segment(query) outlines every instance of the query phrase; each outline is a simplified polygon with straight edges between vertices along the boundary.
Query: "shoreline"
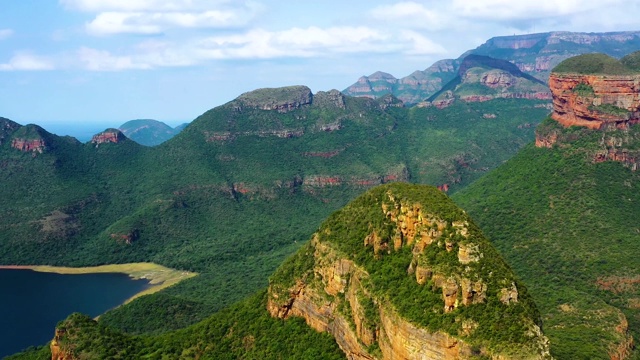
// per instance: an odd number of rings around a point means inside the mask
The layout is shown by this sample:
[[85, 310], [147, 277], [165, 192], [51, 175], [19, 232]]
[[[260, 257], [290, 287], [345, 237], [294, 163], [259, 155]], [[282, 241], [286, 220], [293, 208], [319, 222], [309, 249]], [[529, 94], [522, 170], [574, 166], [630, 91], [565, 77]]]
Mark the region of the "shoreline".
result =
[[89, 267], [62, 267], [43, 265], [0, 265], [0, 270], [29, 270], [40, 272], [63, 274], [117, 273], [122, 273], [126, 274], [133, 279], [144, 279], [148, 280], [149, 287], [127, 299], [121, 305], [128, 303], [139, 297], [155, 293], [176, 284], [184, 280], [198, 275], [197, 273], [172, 269], [153, 263], [129, 263], [127, 264], [118, 264], [104, 265]]

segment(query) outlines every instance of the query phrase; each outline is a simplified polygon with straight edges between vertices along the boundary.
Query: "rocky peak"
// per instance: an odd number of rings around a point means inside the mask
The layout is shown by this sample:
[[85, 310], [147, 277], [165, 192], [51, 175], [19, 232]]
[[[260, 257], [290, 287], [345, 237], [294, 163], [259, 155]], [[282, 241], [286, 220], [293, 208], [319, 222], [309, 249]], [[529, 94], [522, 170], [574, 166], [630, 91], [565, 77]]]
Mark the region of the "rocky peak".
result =
[[315, 105], [323, 107], [332, 107], [341, 109], [345, 109], [346, 105], [345, 104], [345, 96], [338, 90], [333, 89], [327, 92], [321, 91], [317, 92], [314, 96], [313, 101]]
[[39, 126], [32, 124], [30, 124], [25, 126], [17, 128], [12, 134], [11, 146], [15, 149], [24, 152], [30, 152], [34, 154], [41, 153], [47, 150], [48, 143], [45, 139], [49, 134]]
[[[568, 59], [557, 66], [550, 75], [549, 84], [553, 99], [553, 111], [551, 117], [565, 127], [574, 126], [581, 126], [593, 129], [600, 129], [606, 126], [612, 126], [624, 128], [632, 124], [640, 122], [640, 72], [609, 56], [602, 54], [587, 54]], [[633, 56], [626, 58], [632, 61]]]
[[[548, 341], [540, 331], [539, 320], [528, 315], [537, 313], [527, 293], [472, 221], [436, 188], [405, 184], [392, 184], [374, 188], [331, 216], [320, 228], [309, 244], [281, 267], [270, 280], [268, 309], [272, 316], [286, 319], [292, 316], [303, 317], [309, 326], [332, 334], [349, 359], [465, 359], [479, 357], [506, 359], [549, 359]], [[511, 343], [491, 343], [502, 336], [497, 333], [503, 325], [509, 339], [521, 339]], [[481, 316], [501, 312], [507, 318]], [[492, 338], [483, 337], [489, 327]], [[519, 329], [509, 327], [518, 323]], [[465, 311], [472, 306], [475, 311]], [[505, 321], [497, 325], [493, 321]]]
[[245, 107], [269, 111], [275, 110], [281, 113], [285, 113], [301, 107], [301, 106], [311, 104], [313, 96], [311, 90], [305, 86], [288, 86], [290, 87], [272, 88], [264, 88], [245, 93], [239, 96], [236, 101], [241, 105], [239, 109]]
[[91, 143], [96, 145], [96, 147], [104, 143], [120, 143], [126, 139], [125, 135], [118, 129], [108, 129], [93, 136], [91, 142]]

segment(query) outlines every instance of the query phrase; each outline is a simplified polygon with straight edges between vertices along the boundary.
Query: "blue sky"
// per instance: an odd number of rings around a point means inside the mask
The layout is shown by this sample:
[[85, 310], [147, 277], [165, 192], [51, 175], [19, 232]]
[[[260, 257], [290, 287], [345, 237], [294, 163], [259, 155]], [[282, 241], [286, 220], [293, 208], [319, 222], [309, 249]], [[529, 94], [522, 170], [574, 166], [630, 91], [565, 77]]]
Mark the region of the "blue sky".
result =
[[636, 0], [553, 0], [521, 1], [510, 0], [390, 1], [287, 1], [258, 0], [242, 1], [212, 0], [0, 0], [0, 115], [23, 124], [36, 123], [45, 127], [103, 125], [117, 126], [130, 119], [153, 118], [173, 125], [192, 120], [203, 112], [256, 88], [303, 84], [315, 91], [346, 88], [360, 77], [380, 70], [401, 77], [426, 68], [438, 59], [453, 58], [495, 36], [562, 30], [590, 32], [640, 30], [640, 6]]

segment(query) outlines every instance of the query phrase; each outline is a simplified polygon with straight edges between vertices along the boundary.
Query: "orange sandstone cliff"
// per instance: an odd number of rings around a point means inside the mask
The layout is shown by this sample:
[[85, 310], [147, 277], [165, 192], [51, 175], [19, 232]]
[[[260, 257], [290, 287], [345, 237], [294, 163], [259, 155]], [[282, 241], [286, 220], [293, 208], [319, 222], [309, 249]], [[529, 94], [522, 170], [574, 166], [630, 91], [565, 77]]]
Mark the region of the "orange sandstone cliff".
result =
[[[596, 74], [590, 75], [571, 73], [551, 73], [549, 80], [549, 85], [553, 99], [553, 109], [552, 118], [564, 126], [582, 126], [592, 129], [600, 129], [606, 125], [611, 125], [623, 127], [640, 122], [640, 75], [606, 75]], [[607, 111], [607, 106], [614, 111]]]
[[[496, 359], [550, 359], [547, 339], [542, 333], [533, 303], [524, 289], [464, 212], [456, 208], [442, 192], [432, 187], [396, 183], [375, 188], [330, 217], [314, 236], [311, 242], [279, 269], [271, 279], [267, 308], [272, 316], [285, 319], [295, 316], [304, 318], [310, 327], [332, 334], [348, 359], [470, 359], [484, 356]], [[438, 213], [442, 208], [427, 201], [442, 202], [449, 212]], [[497, 324], [484, 314], [501, 314]], [[510, 333], [506, 341], [501, 337], [500, 328]]]
[[[629, 55], [621, 60], [614, 59], [602, 54], [587, 54], [566, 60], [555, 68], [548, 81], [553, 98], [553, 110], [550, 117], [553, 121], [546, 121], [536, 131], [536, 147], [565, 146], [583, 136], [594, 136], [590, 131], [597, 131], [598, 146], [593, 146], [585, 152], [593, 162], [616, 161], [636, 171], [640, 165], [640, 152], [636, 145], [640, 139], [640, 133], [630, 126], [640, 123], [640, 71], [638, 71], [636, 58], [640, 58], [640, 52]], [[563, 130], [573, 126], [577, 127], [576, 131]]]

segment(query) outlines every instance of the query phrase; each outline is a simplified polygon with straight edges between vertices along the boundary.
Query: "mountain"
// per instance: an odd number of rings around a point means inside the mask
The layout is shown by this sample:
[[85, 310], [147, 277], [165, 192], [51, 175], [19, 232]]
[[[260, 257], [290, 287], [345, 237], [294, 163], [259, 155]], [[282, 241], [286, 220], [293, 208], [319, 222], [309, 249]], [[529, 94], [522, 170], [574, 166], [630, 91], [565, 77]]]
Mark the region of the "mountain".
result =
[[470, 218], [445, 195], [434, 187], [396, 183], [378, 187], [360, 196], [323, 223], [308, 244], [281, 266], [271, 279], [267, 306], [271, 315], [280, 318], [302, 317], [314, 329], [332, 334], [348, 359], [370, 359], [467, 358], [538, 359], [549, 358], [548, 341], [541, 332], [537, 309], [527, 292]]
[[[442, 110], [435, 108], [406, 108], [392, 96], [377, 99], [351, 98], [335, 90], [313, 94], [306, 86], [294, 86], [275, 89], [258, 89], [203, 114], [175, 137], [156, 147], [141, 146], [114, 129], [107, 129], [85, 145], [71, 138], [55, 136], [34, 125], [22, 126], [7, 120], [3, 121], [0, 149], [0, 198], [0, 263], [86, 266], [109, 263], [154, 262], [174, 268], [199, 272], [199, 276], [101, 316], [101, 323], [133, 333], [158, 333], [189, 325], [267, 286], [267, 278], [287, 256], [301, 247], [326, 216], [372, 186], [397, 181], [431, 183], [453, 192], [502, 163], [534, 138], [533, 127], [548, 112], [541, 101], [518, 99], [500, 99], [479, 103], [459, 103]], [[32, 141], [33, 146], [11, 146]], [[31, 132], [40, 134], [32, 140]]]
[[638, 51], [620, 61], [603, 54], [588, 54], [566, 60], [558, 65], [551, 74], [549, 82], [553, 96], [553, 113], [536, 129], [536, 141], [506, 163], [455, 195], [455, 201], [473, 216], [530, 291], [541, 311], [545, 332], [551, 342], [551, 352], [556, 358], [589, 359], [602, 358], [621, 359], [630, 357], [634, 342], [640, 335], [640, 288], [638, 280], [640, 232], [635, 225], [640, 214], [639, 177], [637, 170], [640, 157], [640, 130], [638, 126], [640, 109], [640, 91], [637, 86], [640, 79], [636, 60], [640, 55]]
[[127, 121], [118, 128], [124, 135], [142, 145], [149, 146], [156, 146], [170, 139], [184, 129], [189, 124], [182, 124], [174, 128], [160, 121], [149, 119], [139, 119]]
[[480, 55], [471, 54], [465, 57], [459, 66], [457, 75], [423, 103], [419, 103], [418, 106], [434, 106], [441, 108], [448, 106], [456, 100], [467, 102], [480, 102], [498, 98], [551, 99], [550, 93], [545, 83], [530, 75], [524, 73], [515, 65], [508, 61]]
[[567, 58], [586, 53], [601, 52], [619, 58], [640, 48], [640, 31], [592, 33], [560, 32], [553, 32], [534, 34], [494, 37], [475, 49], [467, 51], [457, 59], [447, 59], [438, 61], [424, 71], [417, 71], [406, 77], [395, 79], [391, 74], [386, 74], [384, 82], [380, 80], [376, 73], [368, 77], [364, 76], [343, 91], [346, 95], [376, 98], [388, 94], [393, 94], [408, 105], [414, 105], [431, 97], [456, 76], [459, 68], [465, 57], [472, 54], [506, 60], [514, 64], [524, 73], [535, 77], [543, 82], [547, 81], [551, 69]]
[[[57, 359], [120, 357], [145, 358], [151, 355], [160, 358], [334, 358], [367, 359], [460, 358], [549, 359], [548, 341], [541, 331], [538, 312], [527, 291], [470, 218], [445, 195], [434, 187], [396, 183], [375, 187], [329, 217], [306, 244], [273, 274], [267, 294], [258, 294], [191, 327], [170, 333], [143, 338], [117, 332], [80, 314], [75, 314], [59, 324], [49, 348], [40, 349], [39, 354]], [[345, 353], [340, 356], [336, 352], [338, 347]]]

